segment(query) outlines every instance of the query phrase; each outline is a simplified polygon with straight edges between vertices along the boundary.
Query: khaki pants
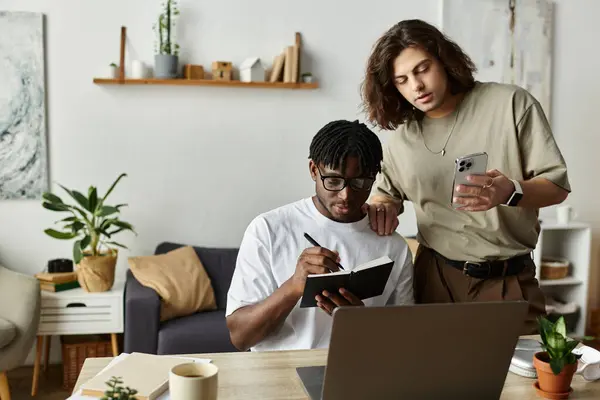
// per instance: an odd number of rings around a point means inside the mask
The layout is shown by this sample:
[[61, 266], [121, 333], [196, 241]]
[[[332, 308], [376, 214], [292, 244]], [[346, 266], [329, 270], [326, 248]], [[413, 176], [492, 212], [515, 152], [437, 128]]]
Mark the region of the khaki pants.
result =
[[481, 279], [471, 277], [466, 275], [460, 270], [448, 264], [429, 248], [420, 244], [415, 258], [414, 283], [414, 290], [416, 303], [482, 302], [489, 301], [514, 300], [526, 300], [529, 304], [529, 310], [522, 334], [537, 334], [537, 317], [545, 314], [545, 299], [535, 276], [535, 265], [533, 260], [528, 259], [524, 268], [518, 275], [495, 278]]

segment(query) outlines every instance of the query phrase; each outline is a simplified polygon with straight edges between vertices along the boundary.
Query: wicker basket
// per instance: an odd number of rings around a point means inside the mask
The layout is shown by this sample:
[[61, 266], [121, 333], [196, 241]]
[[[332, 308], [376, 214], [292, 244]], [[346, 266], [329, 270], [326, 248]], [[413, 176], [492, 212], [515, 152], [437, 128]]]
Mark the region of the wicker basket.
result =
[[568, 260], [562, 258], [548, 257], [544, 257], [542, 260], [540, 273], [541, 279], [546, 279], [550, 280], [557, 279], [562, 279], [568, 276], [570, 264]]
[[111, 252], [98, 256], [85, 255], [84, 257], [77, 266], [77, 274], [80, 285], [86, 292], [102, 292], [110, 290], [114, 283], [115, 270], [118, 251], [113, 249]]
[[63, 387], [65, 390], [72, 391], [74, 387], [86, 358], [91, 357], [113, 357], [112, 348], [110, 335], [67, 335], [61, 336], [63, 369]]

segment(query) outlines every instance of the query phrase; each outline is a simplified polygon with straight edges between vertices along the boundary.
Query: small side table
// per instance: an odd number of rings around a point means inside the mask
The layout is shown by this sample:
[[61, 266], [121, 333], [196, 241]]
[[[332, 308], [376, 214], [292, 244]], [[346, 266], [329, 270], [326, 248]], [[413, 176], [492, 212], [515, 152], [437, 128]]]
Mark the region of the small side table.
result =
[[57, 292], [42, 291], [41, 310], [41, 317], [38, 330], [31, 396], [35, 396], [37, 392], [42, 352], [44, 352], [44, 370], [46, 370], [49, 362], [50, 342], [53, 335], [111, 334], [112, 349], [114, 357], [119, 354], [116, 334], [124, 332], [124, 314], [123, 310], [124, 282], [115, 282], [110, 291], [94, 293], [89, 293], [80, 288]]

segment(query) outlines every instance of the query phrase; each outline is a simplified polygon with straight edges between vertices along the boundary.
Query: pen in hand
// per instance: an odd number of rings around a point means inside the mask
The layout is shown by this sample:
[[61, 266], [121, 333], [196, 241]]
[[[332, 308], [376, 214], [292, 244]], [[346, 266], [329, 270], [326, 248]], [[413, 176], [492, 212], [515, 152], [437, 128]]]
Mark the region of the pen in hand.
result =
[[[313, 245], [319, 247], [323, 247], [317, 243], [311, 236], [306, 233], [304, 233], [304, 237]], [[340, 270], [344, 270], [344, 269], [341, 264], [336, 262], [336, 264]]]

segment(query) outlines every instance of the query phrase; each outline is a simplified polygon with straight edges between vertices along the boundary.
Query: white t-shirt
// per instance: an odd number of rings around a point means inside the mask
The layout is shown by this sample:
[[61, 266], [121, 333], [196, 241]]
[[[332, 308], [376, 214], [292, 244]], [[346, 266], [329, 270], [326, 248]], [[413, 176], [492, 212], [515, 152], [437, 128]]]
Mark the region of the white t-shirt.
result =
[[[336, 222], [324, 216], [318, 210], [310, 197], [278, 208], [258, 216], [249, 225], [243, 237], [227, 299], [226, 316], [244, 306], [256, 304], [269, 296], [294, 274], [298, 258], [304, 249], [312, 246], [303, 236], [305, 232], [311, 236], [322, 246], [339, 252], [340, 262], [347, 271], [363, 263], [387, 255], [395, 262], [383, 294], [363, 301], [366, 306], [376, 306], [410, 304], [414, 303], [412, 283], [413, 269], [411, 253], [402, 237], [398, 233], [388, 236], [379, 236], [369, 228], [368, 216], [357, 222], [351, 223]], [[318, 307], [300, 308], [298, 302], [279, 329], [272, 333], [250, 350], [257, 351], [324, 348], [329, 346], [332, 323], [332, 317]]]

